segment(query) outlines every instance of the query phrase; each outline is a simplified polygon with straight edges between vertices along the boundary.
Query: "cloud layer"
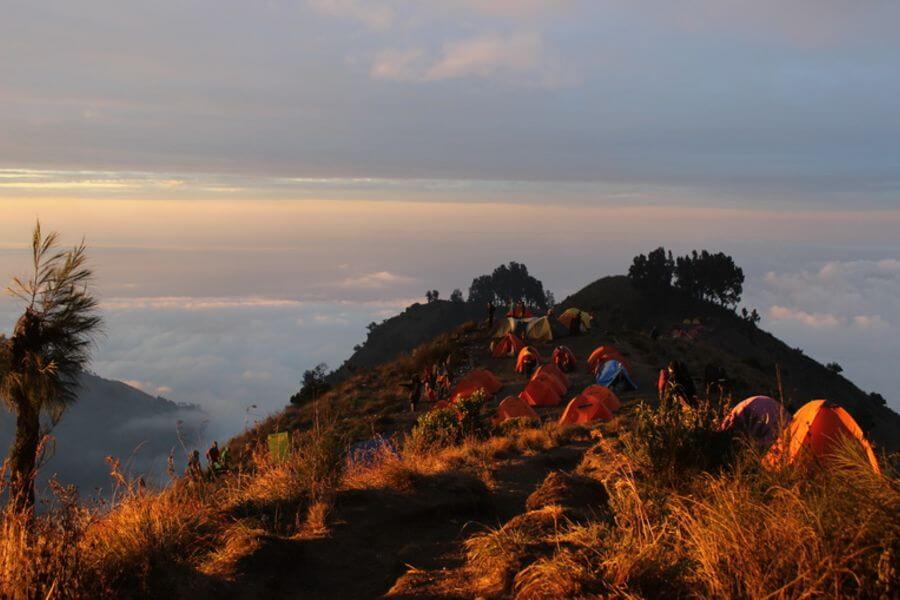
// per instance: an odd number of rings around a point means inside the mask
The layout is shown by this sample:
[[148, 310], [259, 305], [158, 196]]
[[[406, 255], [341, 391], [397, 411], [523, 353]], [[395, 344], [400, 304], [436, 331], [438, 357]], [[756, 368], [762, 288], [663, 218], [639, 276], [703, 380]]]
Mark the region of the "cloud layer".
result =
[[844, 369], [846, 375], [863, 389], [881, 393], [896, 407], [900, 407], [897, 376], [893, 365], [900, 356], [898, 329], [900, 323], [900, 259], [835, 260], [817, 263], [814, 267], [795, 271], [769, 271], [757, 281], [752, 280], [748, 286], [747, 303], [762, 308], [763, 325], [793, 344], [803, 348], [821, 362], [837, 361]]

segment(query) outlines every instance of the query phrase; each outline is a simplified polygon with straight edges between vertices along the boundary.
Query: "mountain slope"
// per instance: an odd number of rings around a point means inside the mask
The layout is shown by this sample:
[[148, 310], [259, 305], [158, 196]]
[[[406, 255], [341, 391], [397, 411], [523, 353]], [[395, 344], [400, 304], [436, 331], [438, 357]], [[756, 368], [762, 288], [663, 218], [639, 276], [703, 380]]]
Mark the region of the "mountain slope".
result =
[[[796, 408], [812, 399], [825, 398], [839, 403], [847, 409], [874, 440], [891, 449], [900, 448], [900, 415], [877, 401], [868, 393], [844, 377], [831, 371], [796, 348], [792, 348], [771, 334], [749, 324], [731, 311], [710, 303], [688, 298], [674, 291], [660, 299], [649, 298], [635, 290], [627, 276], [615, 276], [595, 281], [562, 302], [560, 308], [576, 307], [593, 312], [601, 331], [649, 331], [656, 326], [663, 339], [680, 356], [673, 356], [687, 361], [695, 378], [702, 378], [705, 365], [712, 363], [724, 366], [730, 375], [741, 375], [760, 387], [753, 389], [738, 385], [735, 390], [749, 393], [765, 393], [778, 397], [776, 371], [780, 369], [785, 400], [791, 408]], [[695, 341], [671, 339], [671, 330], [681, 328], [684, 319], [699, 319], [704, 329]], [[660, 356], [659, 368], [663, 366], [668, 357]]]
[[484, 308], [467, 303], [439, 300], [426, 304], [417, 303], [408, 307], [400, 314], [386, 320], [372, 328], [367, 338], [347, 360], [341, 370], [344, 374], [355, 369], [372, 367], [392, 360], [401, 354], [409, 351], [441, 334], [449, 331], [469, 320], [483, 318]]

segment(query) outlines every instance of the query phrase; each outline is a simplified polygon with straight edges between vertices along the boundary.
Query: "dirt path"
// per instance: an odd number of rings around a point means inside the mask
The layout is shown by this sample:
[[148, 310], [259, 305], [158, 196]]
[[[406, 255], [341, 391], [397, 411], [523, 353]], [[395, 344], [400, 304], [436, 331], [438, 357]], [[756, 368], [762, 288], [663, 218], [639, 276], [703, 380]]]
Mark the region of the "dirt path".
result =
[[388, 593], [399, 579], [404, 579], [403, 591], [391, 594], [396, 597], [435, 596], [434, 586], [416, 592], [419, 583], [438, 581], [444, 571], [460, 567], [462, 560], [462, 541], [483, 526], [495, 527], [524, 510], [526, 498], [543, 480], [550, 471], [574, 468], [589, 445], [585, 442], [577, 442], [534, 455], [513, 457], [501, 463], [495, 474], [495, 484], [490, 491], [477, 479], [453, 475], [429, 477], [408, 494], [386, 489], [344, 491], [338, 496], [332, 519], [333, 527], [328, 536], [311, 539], [291, 539], [272, 536], [261, 539], [262, 545], [240, 564], [241, 574], [224, 596], [238, 598], [378, 598]]

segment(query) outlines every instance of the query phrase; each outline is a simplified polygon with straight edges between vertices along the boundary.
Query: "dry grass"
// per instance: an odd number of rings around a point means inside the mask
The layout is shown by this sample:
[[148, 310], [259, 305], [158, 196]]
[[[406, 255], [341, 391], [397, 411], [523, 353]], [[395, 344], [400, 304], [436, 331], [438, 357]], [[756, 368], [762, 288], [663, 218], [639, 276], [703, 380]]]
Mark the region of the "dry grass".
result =
[[686, 480], [673, 485], [668, 477], [656, 478], [606, 439], [600, 445], [614, 467], [601, 469], [596, 466], [598, 452], [587, 453], [581, 472], [601, 477], [609, 492], [614, 522], [567, 523], [551, 530], [523, 530], [515, 519], [498, 530], [474, 536], [467, 541], [469, 569], [484, 575], [473, 591], [493, 597], [505, 595], [527, 598], [575, 597], [596, 595], [622, 597], [737, 597], [741, 598], [896, 597], [899, 588], [895, 564], [900, 536], [900, 487], [894, 474], [876, 475], [849, 446], [836, 461], [837, 467], [825, 472], [810, 473], [761, 471], [757, 456], [748, 451], [726, 471], [686, 476]]
[[37, 518], [6, 511], [0, 516], [0, 598], [65, 598], [143, 596], [168, 596], [200, 590], [210, 591], [210, 576], [228, 577], [228, 569], [254, 549], [254, 539], [261, 534], [296, 534], [301, 528], [321, 532], [326, 528], [334, 490], [340, 479], [343, 462], [343, 445], [332, 429], [320, 428], [299, 436], [286, 460], [272, 463], [264, 452], [257, 453], [249, 470], [218, 478], [197, 480], [181, 479], [160, 492], [146, 492], [143, 487], [126, 481], [114, 468], [113, 476], [121, 486], [112, 506], [80, 506], [73, 495], [59, 489], [57, 506]]

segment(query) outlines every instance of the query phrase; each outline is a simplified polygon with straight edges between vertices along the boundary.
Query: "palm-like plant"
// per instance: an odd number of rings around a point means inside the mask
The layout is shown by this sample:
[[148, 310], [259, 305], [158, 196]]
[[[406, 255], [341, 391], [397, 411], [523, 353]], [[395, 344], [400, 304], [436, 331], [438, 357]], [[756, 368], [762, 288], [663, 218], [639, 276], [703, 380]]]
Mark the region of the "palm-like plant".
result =
[[7, 291], [25, 304], [24, 312], [17, 322], [11, 338], [4, 340], [0, 337], [0, 398], [16, 416], [16, 435], [9, 452], [10, 504], [17, 509], [31, 509], [34, 504], [34, 481], [40, 438], [40, 420], [42, 413], [57, 422], [67, 405], [75, 400], [79, 374], [89, 361], [92, 342], [102, 322], [96, 311], [97, 303], [89, 288], [94, 275], [86, 263], [86, 248], [84, 242], [68, 250], [59, 250], [57, 233], [43, 235], [38, 221], [33, 234], [33, 271], [29, 279], [14, 278]]

